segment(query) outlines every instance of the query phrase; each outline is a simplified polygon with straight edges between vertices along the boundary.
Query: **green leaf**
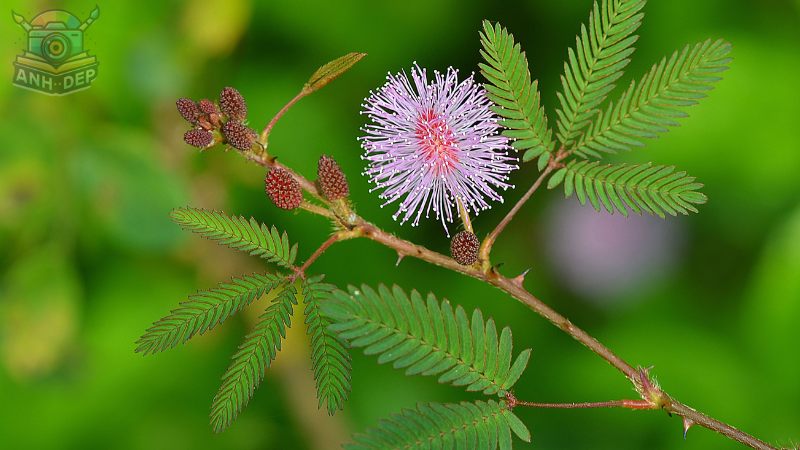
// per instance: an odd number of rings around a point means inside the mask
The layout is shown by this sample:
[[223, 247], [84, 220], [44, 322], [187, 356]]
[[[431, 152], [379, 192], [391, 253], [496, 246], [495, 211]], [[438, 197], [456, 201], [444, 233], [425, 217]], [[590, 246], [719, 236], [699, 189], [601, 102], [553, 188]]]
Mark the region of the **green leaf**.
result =
[[338, 58], [322, 66], [312, 75], [307, 84], [308, 87], [312, 92], [320, 89], [336, 78], [344, 73], [364, 57], [367, 53], [359, 53], [353, 52]]
[[279, 295], [260, 317], [258, 322], [237, 351], [232, 357], [234, 361], [222, 377], [223, 383], [213, 401], [211, 416], [211, 424], [216, 434], [228, 427], [246, 405], [261, 381], [280, 347], [280, 340], [286, 337], [286, 328], [291, 326], [292, 307], [297, 304], [296, 295], [297, 291], [292, 285], [284, 284], [283, 289]]
[[629, 209], [638, 214], [644, 211], [664, 218], [666, 213], [674, 216], [678, 213], [686, 215], [690, 212], [698, 212], [692, 204], [704, 204], [708, 198], [703, 194], [696, 191], [704, 186], [695, 182], [695, 177], [686, 176], [686, 172], [674, 172], [674, 167], [654, 166], [650, 163], [641, 165], [618, 164], [614, 165], [601, 165], [597, 162], [587, 163], [574, 160], [568, 163], [566, 168], [568, 173], [565, 179], [565, 196], [569, 197], [573, 191], [578, 194], [580, 202], [585, 205], [585, 196], [588, 196], [596, 210], [600, 211], [600, 204], [612, 215], [615, 209], [627, 217]]
[[553, 189], [560, 185], [564, 179], [567, 173], [567, 168], [562, 168], [553, 174], [548, 181], [547, 189]]
[[508, 424], [511, 430], [522, 440], [526, 442], [530, 442], [531, 436], [529, 431], [522, 421], [509, 409], [505, 409], [502, 413]]
[[309, 277], [303, 282], [302, 289], [306, 306], [305, 311], [306, 318], [305, 322], [308, 326], [307, 334], [311, 335], [312, 363], [319, 401], [319, 408], [325, 401], [329, 415], [333, 415], [337, 409], [343, 409], [344, 403], [347, 399], [347, 394], [351, 389], [350, 383], [351, 361], [349, 354], [346, 349], [348, 346], [345, 340], [339, 338], [335, 332], [327, 328], [334, 320], [320, 309], [321, 302], [331, 298], [331, 294], [336, 288], [332, 284], [322, 283], [324, 276], [320, 275], [313, 277]]
[[232, 278], [232, 283], [220, 283], [218, 288], [201, 291], [196, 295], [189, 296], [189, 301], [181, 302], [179, 308], [172, 310], [171, 314], [154, 323], [137, 342], [136, 352], [147, 355], [173, 347], [179, 343], [184, 343], [195, 335], [202, 334], [220, 324], [251, 303], [278, 286], [284, 279], [283, 275], [265, 273], [239, 278]]
[[615, 153], [620, 150], [630, 151], [632, 147], [645, 147], [640, 138], [655, 138], [679, 123], [669, 118], [689, 117], [686, 113], [678, 108], [696, 105], [698, 100], [707, 96], [704, 92], [714, 89], [708, 84], [717, 81], [720, 77], [702, 78], [704, 74], [721, 72], [727, 70], [726, 64], [732, 60], [725, 56], [731, 51], [731, 44], [720, 40], [713, 42], [709, 40], [696, 44], [692, 49], [688, 46], [680, 52], [675, 51], [668, 61], [665, 57], [647, 73], [638, 84], [634, 81], [622, 95], [616, 105], [612, 102], [605, 111], [600, 113], [577, 142], [574, 153], [582, 157], [592, 156], [599, 157], [601, 153]]
[[568, 62], [564, 63], [565, 73], [561, 77], [563, 90], [558, 95], [562, 109], [557, 110], [559, 131], [557, 135], [561, 143], [569, 148], [580, 135], [582, 130], [590, 124], [590, 119], [599, 112], [598, 106], [615, 87], [614, 82], [623, 74], [622, 69], [630, 62], [629, 57], [634, 50], [631, 46], [638, 38], [634, 33], [640, 25], [643, 14], [639, 11], [645, 6], [645, 0], [600, 0], [601, 6], [596, 1], [589, 17], [588, 26], [582, 25], [580, 34], [576, 39], [576, 47], [568, 49]]
[[[328, 329], [336, 332], [353, 347], [366, 347], [363, 353], [378, 355], [378, 363], [394, 362], [394, 369], [406, 369], [406, 375], [421, 374], [425, 376], [440, 375], [437, 381], [465, 387], [469, 391], [481, 391], [488, 396], [511, 388], [518, 379], [527, 364], [530, 351], [523, 351], [511, 370], [509, 369], [512, 353], [511, 331], [506, 326], [499, 341], [494, 322], [490, 319], [484, 324], [482, 314], [477, 309], [473, 312], [471, 322], [461, 305], [453, 309], [447, 299], [439, 303], [431, 293], [425, 306], [418, 292], [412, 290], [410, 305], [403, 306], [409, 299], [397, 285], [391, 291], [381, 284], [378, 289], [380, 296], [370, 286], [362, 285], [361, 289], [350, 286], [349, 293], [338, 290], [333, 292], [329, 298], [321, 302], [321, 308], [330, 316], [333, 323]], [[422, 326], [407, 326], [411, 321], [419, 321]]]
[[526, 442], [530, 442], [530, 434], [524, 424], [509, 410], [505, 406], [505, 402], [488, 401], [464, 402], [458, 404], [418, 403], [416, 409], [403, 409], [401, 414], [391, 413], [388, 419], [381, 419], [377, 421], [378, 428], [367, 428], [364, 434], [356, 434], [352, 437], [357, 443], [345, 444], [344, 449], [395, 449], [402, 448], [417, 449], [440, 448], [477, 449], [495, 449], [508, 450], [512, 449], [511, 430]]
[[292, 268], [297, 252], [297, 244], [289, 248], [288, 237], [284, 231], [282, 239], [277, 229], [273, 226], [271, 230], [265, 224], [259, 224], [252, 217], [249, 221], [243, 217], [229, 216], [222, 212], [212, 211], [196, 208], [188, 207], [173, 210], [170, 214], [173, 221], [180, 225], [183, 229], [191, 231], [211, 240], [219, 241], [220, 245], [225, 245], [275, 263], [282, 267]]
[[516, 150], [526, 150], [523, 160], [529, 161], [544, 152], [552, 152], [554, 144], [544, 108], [540, 103], [540, 96], [538, 90], [538, 81], [532, 81], [526, 56], [507, 29], [497, 24], [493, 27], [489, 21], [483, 21], [483, 30], [480, 34], [482, 49], [481, 54], [486, 63], [479, 64], [481, 72], [490, 84], [486, 86], [488, 96], [497, 106], [491, 109], [504, 119], [499, 123], [505, 127], [503, 135], [516, 140], [511, 145]]

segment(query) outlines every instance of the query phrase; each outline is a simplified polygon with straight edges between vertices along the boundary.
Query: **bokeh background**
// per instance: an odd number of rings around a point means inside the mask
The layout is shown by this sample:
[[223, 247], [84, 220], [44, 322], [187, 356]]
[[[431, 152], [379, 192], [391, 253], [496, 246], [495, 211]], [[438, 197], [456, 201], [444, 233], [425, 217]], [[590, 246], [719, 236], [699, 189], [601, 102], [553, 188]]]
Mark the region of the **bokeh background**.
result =
[[[431, 69], [459, 68], [464, 75], [477, 70], [480, 20], [500, 21], [522, 42], [552, 120], [563, 61], [591, 7], [590, 0], [480, 2], [451, 0], [250, 2], [243, 0], [100, 2], [100, 19], [86, 31], [86, 46], [101, 62], [93, 88], [58, 99], [13, 87], [13, 60], [25, 46], [25, 33], [11, 20], [10, 9], [29, 17], [59, 7], [85, 19], [95, 2], [4, 1], [0, 36], [0, 447], [13, 449], [332, 449], [380, 418], [417, 402], [470, 400], [481, 397], [422, 377], [410, 378], [355, 353], [352, 393], [344, 411], [331, 418], [317, 410], [304, 327], [296, 326], [274, 366], [232, 428], [216, 436], [207, 424], [210, 405], [231, 356], [265, 305], [266, 298], [210, 333], [164, 353], [146, 357], [134, 354], [134, 343], [147, 327], [195, 291], [266, 267], [262, 262], [181, 231], [168, 218], [171, 208], [190, 205], [251, 216], [288, 231], [304, 259], [327, 237], [331, 226], [316, 215], [278, 211], [263, 194], [263, 169], [219, 148], [200, 154], [181, 140], [187, 128], [174, 107], [177, 97], [216, 98], [223, 86], [236, 86], [247, 98], [251, 125], [262, 128], [319, 65], [353, 50], [370, 54], [351, 71], [289, 110], [272, 133], [269, 152], [311, 179], [320, 153], [334, 156], [349, 176], [353, 203], [363, 217], [406, 238], [447, 253], [449, 242], [433, 219], [413, 228], [395, 223], [361, 174], [360, 102], [388, 73], [410, 68], [414, 61]], [[509, 276], [531, 268], [526, 287], [633, 364], [647, 365], [669, 393], [686, 403], [776, 445], [790, 445], [800, 439], [800, 93], [800, 0], [674, 0], [650, 2], [624, 85], [677, 48], [712, 37], [732, 41], [735, 60], [725, 78], [680, 127], [638, 151], [607, 160], [675, 165], [705, 183], [709, 201], [696, 216], [660, 219], [600, 214], [555, 191], [539, 191], [498, 241], [493, 258]], [[363, 239], [334, 245], [312, 268], [338, 286], [385, 283], [437, 294], [512, 327], [517, 349], [533, 348], [530, 365], [516, 389], [518, 397], [532, 401], [567, 402], [636, 398], [628, 382], [609, 365], [511, 298], [474, 280], [407, 258], [397, 268], [393, 251]], [[692, 429], [684, 442], [680, 419], [661, 413], [618, 410], [517, 410], [532, 432], [532, 445], [516, 441], [518, 448], [575, 449], [739, 449], [743, 446], [703, 429]], [[535, 168], [527, 164], [512, 176], [517, 189], [506, 194], [507, 201], [474, 220], [478, 235], [485, 235], [537, 176]]]

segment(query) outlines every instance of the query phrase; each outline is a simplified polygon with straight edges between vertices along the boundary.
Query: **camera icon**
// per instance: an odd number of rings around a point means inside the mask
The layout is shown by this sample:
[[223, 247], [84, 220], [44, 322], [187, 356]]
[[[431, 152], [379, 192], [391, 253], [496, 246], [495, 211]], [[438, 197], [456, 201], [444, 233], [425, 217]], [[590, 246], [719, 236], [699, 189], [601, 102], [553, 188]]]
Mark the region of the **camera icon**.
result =
[[83, 51], [83, 31], [96, 20], [100, 10], [96, 8], [84, 23], [69, 12], [61, 10], [52, 10], [43, 12], [28, 23], [20, 16], [14, 14], [15, 21], [28, 32], [28, 52], [42, 58], [55, 67], [59, 66], [71, 58], [80, 55]]
[[71, 57], [81, 53], [83, 48], [83, 35], [82, 31], [67, 30], [63, 23], [49, 23], [45, 30], [31, 30], [28, 39], [30, 52], [41, 56], [55, 65]]

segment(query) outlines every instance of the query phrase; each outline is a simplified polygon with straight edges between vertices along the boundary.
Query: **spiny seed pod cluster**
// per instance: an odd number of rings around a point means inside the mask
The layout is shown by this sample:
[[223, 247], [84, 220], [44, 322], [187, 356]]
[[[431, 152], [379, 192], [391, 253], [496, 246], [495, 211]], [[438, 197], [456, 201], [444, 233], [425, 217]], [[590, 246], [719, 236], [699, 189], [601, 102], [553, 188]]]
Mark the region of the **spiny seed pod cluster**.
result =
[[225, 141], [235, 148], [244, 151], [250, 150], [256, 143], [257, 133], [245, 124], [247, 109], [246, 103], [242, 95], [235, 89], [231, 87], [225, 87], [220, 95], [219, 105], [205, 98], [199, 102], [186, 98], [179, 99], [176, 103], [177, 108], [182, 117], [195, 127], [184, 135], [184, 140], [191, 145], [204, 149]]
[[456, 262], [461, 265], [468, 266], [474, 264], [478, 258], [480, 243], [476, 235], [469, 231], [465, 230], [455, 235], [452, 240], [450, 249], [451, 255]]
[[334, 159], [324, 154], [319, 159], [317, 175], [319, 185], [323, 194], [327, 199], [332, 201], [349, 196], [349, 188], [346, 176]]
[[281, 209], [290, 210], [296, 209], [302, 203], [302, 191], [300, 185], [288, 171], [278, 168], [272, 168], [267, 174], [265, 181], [265, 190], [272, 202]]

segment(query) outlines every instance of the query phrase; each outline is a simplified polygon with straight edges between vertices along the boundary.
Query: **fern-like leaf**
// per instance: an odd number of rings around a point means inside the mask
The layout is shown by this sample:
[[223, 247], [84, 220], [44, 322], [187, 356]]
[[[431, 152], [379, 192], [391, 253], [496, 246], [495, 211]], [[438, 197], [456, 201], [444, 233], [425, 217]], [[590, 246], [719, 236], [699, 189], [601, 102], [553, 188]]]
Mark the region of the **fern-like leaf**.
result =
[[243, 217], [229, 216], [224, 213], [196, 208], [189, 207], [174, 209], [170, 214], [173, 221], [179, 224], [182, 228], [199, 234], [203, 237], [213, 240], [219, 241], [219, 243], [262, 258], [286, 268], [292, 268], [297, 254], [297, 243], [290, 247], [286, 231], [281, 235], [274, 226], [270, 229], [264, 224], [260, 224], [251, 217], [249, 221]]
[[220, 324], [252, 302], [278, 286], [284, 280], [283, 275], [266, 273], [232, 279], [232, 283], [220, 283], [220, 287], [198, 292], [197, 295], [189, 296], [189, 300], [180, 303], [180, 308], [171, 311], [171, 314], [154, 323], [137, 342], [136, 352], [145, 354], [158, 352], [173, 347], [179, 343], [184, 343], [197, 334], [202, 334]]
[[692, 47], [686, 46], [682, 52], [675, 51], [670, 59], [664, 58], [645, 75], [637, 86], [634, 80], [615, 105], [611, 102], [606, 111], [598, 116], [579, 140], [574, 153], [581, 156], [600, 156], [599, 152], [615, 153], [619, 150], [631, 151], [631, 146], [645, 147], [640, 138], [657, 138], [659, 133], [668, 132], [668, 126], [678, 126], [677, 118], [689, 117], [687, 113], [676, 108], [696, 105], [698, 100], [707, 96], [704, 92], [714, 89], [709, 84], [721, 80], [716, 74], [728, 69], [725, 65], [733, 59], [725, 56], [731, 51], [731, 44], [720, 40], [713, 42], [707, 40]]
[[378, 428], [368, 428], [365, 434], [356, 434], [352, 437], [357, 443], [345, 444], [344, 448], [349, 450], [386, 449], [426, 449], [446, 448], [489, 450], [497, 448], [501, 450], [512, 449], [511, 431], [525, 442], [530, 442], [530, 434], [526, 427], [512, 411], [506, 408], [505, 402], [487, 401], [489, 402], [476, 401], [475, 403], [463, 402], [459, 404], [418, 403], [416, 409], [404, 409], [401, 414], [391, 414], [389, 418], [378, 420]]
[[497, 23], [493, 28], [489, 21], [484, 21], [481, 35], [482, 55], [487, 64], [479, 64], [482, 75], [491, 83], [486, 85], [487, 95], [497, 106], [493, 106], [492, 110], [504, 119], [499, 123], [508, 129], [503, 131], [503, 135], [516, 140], [511, 144], [515, 150], [525, 150], [523, 161], [529, 161], [545, 152], [552, 152], [554, 145], [543, 106], [541, 106], [537, 80], [532, 81], [525, 52], [521, 51], [519, 43], [515, 43], [513, 35]]
[[304, 296], [306, 321], [308, 328], [307, 333], [311, 335], [312, 363], [319, 401], [319, 408], [325, 401], [329, 415], [333, 415], [337, 408], [342, 409], [344, 403], [347, 399], [347, 392], [351, 391], [350, 382], [351, 364], [346, 342], [338, 337], [335, 332], [328, 329], [331, 319], [320, 309], [320, 303], [331, 297], [331, 292], [337, 288], [330, 284], [322, 283], [324, 276], [320, 275], [305, 280], [302, 287]]
[[558, 137], [562, 144], [568, 147], [579, 135], [582, 129], [589, 125], [591, 117], [600, 112], [597, 108], [605, 99], [608, 93], [615, 88], [614, 82], [623, 74], [622, 70], [629, 62], [629, 57], [635, 49], [631, 46], [639, 37], [633, 34], [640, 25], [644, 14], [639, 12], [645, 4], [645, 0], [601, 0], [602, 7], [596, 1], [589, 17], [588, 28], [582, 24], [581, 35], [576, 38], [576, 48], [568, 51], [569, 63], [565, 62], [565, 73], [561, 78], [564, 93], [558, 93], [561, 109], [557, 110], [559, 130]]
[[615, 208], [627, 218], [628, 214], [626, 206], [639, 215], [644, 211], [664, 218], [666, 213], [674, 216], [678, 213], [687, 215], [689, 211], [698, 212], [692, 204], [704, 204], [708, 198], [698, 191], [704, 184], [694, 182], [695, 178], [686, 175], [684, 171], [674, 173], [674, 167], [654, 166], [650, 163], [641, 165], [601, 165], [597, 162], [571, 161], [566, 167], [561, 169], [552, 177], [548, 187], [552, 189], [563, 181], [565, 196], [570, 197], [574, 192], [581, 203], [585, 206], [587, 199], [598, 212], [601, 204], [612, 215]]
[[426, 376], [441, 374], [437, 381], [465, 387], [469, 391], [482, 391], [487, 395], [496, 393], [501, 396], [514, 385], [527, 365], [531, 349], [523, 350], [511, 367], [512, 349], [511, 329], [505, 326], [499, 338], [494, 321], [490, 319], [484, 323], [482, 313], [476, 308], [470, 321], [461, 305], [454, 310], [446, 299], [440, 305], [433, 294], [429, 294], [425, 303], [417, 291], [412, 291], [410, 298], [397, 285], [391, 290], [380, 284], [378, 292], [363, 284], [361, 291], [350, 285], [350, 294], [338, 290], [333, 293], [333, 298], [323, 303], [322, 307], [336, 322], [328, 328], [335, 331], [353, 347], [365, 347], [364, 354], [379, 355], [378, 364], [392, 362], [395, 369], [406, 369], [406, 375], [420, 374]]
[[223, 383], [212, 403], [211, 421], [215, 434], [228, 427], [246, 405], [261, 381], [280, 347], [281, 339], [286, 338], [286, 328], [290, 327], [293, 308], [297, 303], [296, 297], [297, 291], [292, 285], [286, 284], [279, 295], [260, 317], [259, 321], [233, 356], [234, 361], [222, 377]]

